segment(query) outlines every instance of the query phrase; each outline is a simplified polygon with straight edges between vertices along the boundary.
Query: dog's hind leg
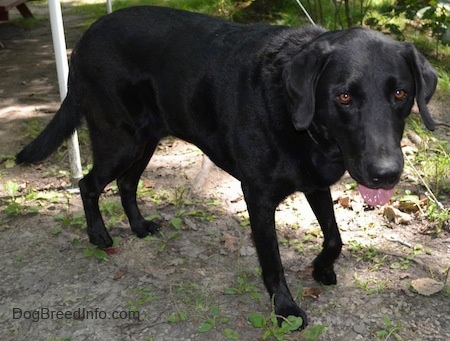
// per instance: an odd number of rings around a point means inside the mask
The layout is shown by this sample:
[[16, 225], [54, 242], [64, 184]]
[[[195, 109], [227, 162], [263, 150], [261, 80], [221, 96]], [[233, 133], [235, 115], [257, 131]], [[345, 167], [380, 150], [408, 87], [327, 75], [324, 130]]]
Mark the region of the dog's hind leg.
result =
[[342, 246], [342, 243], [339, 231], [336, 222], [331, 194], [329, 188], [325, 190], [308, 193], [304, 193], [321, 227], [324, 237], [323, 248], [320, 254], [315, 259], [313, 263], [313, 276], [315, 280], [327, 285], [336, 284], [337, 282], [336, 275], [333, 268], [333, 264], [340, 254]]
[[101, 248], [106, 248], [112, 246], [113, 242], [112, 239], [107, 231], [99, 209], [99, 197], [106, 185], [115, 178], [103, 177], [99, 176], [100, 171], [96, 170], [99, 169], [94, 165], [93, 169], [85, 177], [79, 181], [80, 192], [83, 204], [87, 226], [87, 232], [91, 243]]
[[150, 234], [156, 233], [159, 229], [159, 225], [153, 222], [145, 220], [140, 211], [137, 205], [136, 194], [139, 180], [149, 161], [159, 141], [156, 140], [147, 144], [141, 157], [123, 174], [117, 179], [117, 184], [119, 188], [122, 204], [129, 221], [132, 230], [138, 237], [142, 238]]
[[[125, 198], [131, 197], [129, 193], [134, 186], [126, 185], [138, 180], [133, 180], [139, 176], [133, 174], [141, 174], [144, 168], [156, 146], [157, 142], [150, 144], [138, 137], [139, 134], [116, 127], [111, 126], [99, 128], [91, 124], [90, 129], [97, 134], [91, 134], [92, 144], [94, 155], [94, 164], [92, 169], [79, 183], [80, 191], [84, 207], [87, 224], [87, 232], [90, 238], [90, 242], [102, 248], [106, 248], [112, 246], [112, 239], [107, 231], [99, 209], [99, 198], [105, 186], [116, 179], [123, 178], [120, 182], [121, 191], [125, 193]], [[131, 212], [131, 217], [136, 218], [136, 212], [134, 212], [133, 200], [130, 205], [130, 199], [121, 200], [126, 203], [125, 209]], [[127, 180], [127, 174], [133, 181]]]

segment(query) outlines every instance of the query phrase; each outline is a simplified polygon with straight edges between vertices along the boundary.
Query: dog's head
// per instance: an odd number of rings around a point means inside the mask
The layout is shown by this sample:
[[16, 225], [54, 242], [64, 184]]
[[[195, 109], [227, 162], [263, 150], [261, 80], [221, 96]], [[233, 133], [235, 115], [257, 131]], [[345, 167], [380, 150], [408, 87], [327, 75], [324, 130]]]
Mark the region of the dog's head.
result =
[[327, 32], [321, 35], [302, 50], [284, 70], [285, 87], [292, 103], [292, 120], [297, 131], [310, 130], [311, 134], [335, 141], [338, 145], [346, 167], [353, 178], [361, 185], [360, 190], [368, 203], [376, 204], [386, 201], [375, 196], [390, 196], [391, 190], [399, 180], [403, 167], [403, 159], [400, 143], [403, 133], [406, 117], [410, 114], [415, 98], [424, 123], [429, 130], [434, 130], [435, 124], [428, 111], [427, 104], [435, 90], [437, 82], [437, 74], [425, 59], [411, 44], [395, 41], [378, 32], [365, 29], [358, 28], [342, 31]]

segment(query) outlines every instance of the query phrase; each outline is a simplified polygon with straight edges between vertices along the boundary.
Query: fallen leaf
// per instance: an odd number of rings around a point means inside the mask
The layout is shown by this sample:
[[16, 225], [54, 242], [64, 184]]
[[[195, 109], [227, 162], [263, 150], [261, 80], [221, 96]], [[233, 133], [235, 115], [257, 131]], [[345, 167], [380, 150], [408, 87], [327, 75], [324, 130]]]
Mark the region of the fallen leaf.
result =
[[222, 234], [224, 241], [224, 246], [229, 252], [233, 252], [237, 250], [237, 246], [239, 239], [233, 235], [225, 232]]
[[126, 271], [124, 269], [120, 268], [118, 268], [115, 273], [113, 278], [114, 280], [118, 280], [122, 278], [125, 275]]
[[321, 288], [317, 287], [311, 287], [309, 288], [305, 288], [302, 293], [302, 296], [303, 298], [310, 297], [314, 299], [318, 299], [323, 290]]
[[410, 224], [412, 220], [412, 218], [409, 214], [402, 212], [399, 210], [390, 205], [388, 205], [384, 207], [383, 213], [386, 218], [390, 221], [394, 221], [397, 224]]
[[351, 199], [349, 195], [348, 194], [344, 194], [338, 198], [338, 201], [341, 206], [347, 208], [351, 208], [351, 202], [350, 204]]
[[106, 254], [111, 255], [120, 253], [119, 252], [119, 248], [113, 247], [109, 248], [108, 248], [104, 250]]
[[412, 281], [411, 284], [412, 288], [420, 294], [425, 296], [429, 296], [439, 292], [444, 288], [444, 283], [436, 281], [436, 280], [429, 278], [420, 278]]

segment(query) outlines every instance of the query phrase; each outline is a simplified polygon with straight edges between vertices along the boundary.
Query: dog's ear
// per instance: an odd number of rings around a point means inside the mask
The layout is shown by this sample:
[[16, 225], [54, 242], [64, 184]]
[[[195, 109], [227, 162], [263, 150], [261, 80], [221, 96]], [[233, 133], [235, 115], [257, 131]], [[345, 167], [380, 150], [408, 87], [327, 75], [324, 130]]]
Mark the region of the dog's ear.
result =
[[430, 114], [427, 107], [427, 104], [431, 98], [435, 91], [437, 84], [438, 77], [436, 72], [429, 62], [410, 44], [408, 44], [408, 61], [414, 75], [416, 91], [416, 101], [423, 121], [426, 127], [432, 132], [435, 128], [435, 123]]
[[283, 72], [284, 85], [291, 102], [291, 109], [292, 121], [296, 129], [300, 131], [308, 128], [313, 118], [315, 110], [315, 91], [318, 80], [326, 64], [327, 59], [331, 51], [331, 47], [327, 41], [321, 41], [312, 43], [297, 55], [285, 68]]

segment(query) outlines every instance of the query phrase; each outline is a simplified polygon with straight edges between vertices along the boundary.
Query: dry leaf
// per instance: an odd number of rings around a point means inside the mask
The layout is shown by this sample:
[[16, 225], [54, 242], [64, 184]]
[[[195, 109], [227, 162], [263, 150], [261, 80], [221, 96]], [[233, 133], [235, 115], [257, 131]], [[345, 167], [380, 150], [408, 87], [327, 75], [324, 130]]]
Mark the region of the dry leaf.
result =
[[429, 278], [418, 278], [420, 279], [413, 280], [411, 283], [412, 288], [420, 294], [425, 296], [429, 296], [439, 292], [444, 288], [444, 284], [433, 279]]
[[302, 296], [303, 298], [310, 297], [314, 299], [318, 299], [321, 293], [322, 293], [322, 289], [318, 287], [312, 287], [308, 288], [305, 288], [302, 293]]
[[412, 220], [412, 218], [409, 214], [402, 212], [399, 210], [390, 205], [384, 207], [383, 213], [386, 218], [390, 221], [394, 221], [397, 224], [410, 224]]
[[234, 236], [231, 234], [225, 232], [221, 235], [223, 236], [225, 249], [230, 252], [233, 252], [237, 250], [238, 238]]
[[113, 278], [114, 280], [118, 280], [122, 278], [125, 274], [126, 271], [124, 269], [120, 268], [118, 268], [115, 273]]
[[351, 202], [350, 204], [351, 199], [349, 195], [348, 194], [344, 194], [338, 198], [338, 201], [341, 206], [347, 208], [351, 208]]

